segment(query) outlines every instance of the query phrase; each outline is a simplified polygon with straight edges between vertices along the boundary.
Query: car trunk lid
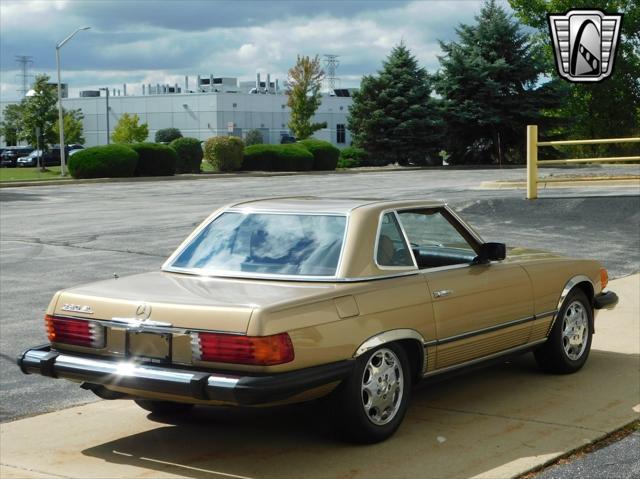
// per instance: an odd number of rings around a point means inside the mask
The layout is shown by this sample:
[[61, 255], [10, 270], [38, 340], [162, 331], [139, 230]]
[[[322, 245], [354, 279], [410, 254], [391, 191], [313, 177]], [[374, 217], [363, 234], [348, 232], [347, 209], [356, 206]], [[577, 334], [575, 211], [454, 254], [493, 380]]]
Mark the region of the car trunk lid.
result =
[[254, 309], [285, 302], [301, 297], [320, 294], [334, 287], [329, 284], [309, 284], [275, 281], [204, 277], [162, 272], [155, 272], [97, 282], [62, 291], [55, 305], [55, 315], [72, 316], [98, 320], [145, 320], [183, 328], [213, 330], [223, 332], [246, 333]]

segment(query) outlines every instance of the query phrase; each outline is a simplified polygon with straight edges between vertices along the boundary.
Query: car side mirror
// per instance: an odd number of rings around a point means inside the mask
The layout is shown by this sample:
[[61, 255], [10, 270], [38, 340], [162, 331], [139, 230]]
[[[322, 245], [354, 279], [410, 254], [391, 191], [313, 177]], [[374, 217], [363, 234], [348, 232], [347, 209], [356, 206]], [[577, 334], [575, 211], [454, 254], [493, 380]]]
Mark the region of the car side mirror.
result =
[[490, 242], [481, 244], [479, 249], [478, 256], [475, 258], [474, 263], [486, 263], [490, 261], [498, 261], [506, 259], [506, 246], [504, 243]]

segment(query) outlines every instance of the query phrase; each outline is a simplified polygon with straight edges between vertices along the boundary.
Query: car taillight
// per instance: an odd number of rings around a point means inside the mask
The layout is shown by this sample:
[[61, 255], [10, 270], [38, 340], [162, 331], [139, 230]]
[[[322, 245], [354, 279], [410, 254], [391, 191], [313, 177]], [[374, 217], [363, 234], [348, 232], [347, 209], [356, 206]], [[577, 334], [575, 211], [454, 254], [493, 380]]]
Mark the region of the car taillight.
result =
[[95, 322], [81, 319], [76, 319], [45, 315], [45, 325], [49, 341], [53, 343], [61, 343], [88, 347], [97, 348], [102, 348], [105, 344], [105, 340], [104, 327]]
[[192, 351], [194, 359], [204, 361], [259, 365], [273, 365], [286, 363], [294, 360], [294, 349], [289, 335], [285, 333], [269, 336], [256, 337], [218, 333], [194, 332], [191, 336]]
[[607, 287], [609, 278], [608, 277], [608, 273], [606, 269], [604, 268], [600, 268], [600, 274], [601, 286], [602, 290], [603, 290]]

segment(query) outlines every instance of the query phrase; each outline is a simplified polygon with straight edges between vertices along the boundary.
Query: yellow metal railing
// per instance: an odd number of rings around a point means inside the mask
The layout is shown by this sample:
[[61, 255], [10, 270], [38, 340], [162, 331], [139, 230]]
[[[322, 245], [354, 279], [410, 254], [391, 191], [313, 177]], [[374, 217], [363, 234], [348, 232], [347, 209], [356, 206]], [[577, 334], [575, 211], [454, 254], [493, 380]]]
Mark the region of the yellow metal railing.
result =
[[538, 130], [537, 125], [527, 125], [527, 199], [536, 199], [538, 196], [538, 165], [555, 165], [585, 163], [600, 163], [615, 162], [636, 161], [640, 160], [640, 156], [602, 157], [604, 158], [577, 158], [557, 160], [550, 160], [538, 161], [538, 147], [543, 146], [587, 145], [619, 143], [640, 143], [640, 137], [605, 139], [581, 140], [547, 141], [543, 142], [538, 141]]

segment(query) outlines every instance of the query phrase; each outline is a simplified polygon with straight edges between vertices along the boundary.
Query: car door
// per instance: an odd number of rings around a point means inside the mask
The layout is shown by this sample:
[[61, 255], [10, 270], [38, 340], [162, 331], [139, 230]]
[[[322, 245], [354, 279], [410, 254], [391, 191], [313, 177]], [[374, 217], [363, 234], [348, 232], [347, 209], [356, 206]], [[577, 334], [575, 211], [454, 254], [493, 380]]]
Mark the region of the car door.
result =
[[398, 211], [398, 216], [411, 245], [412, 250], [431, 297], [436, 328], [436, 369], [445, 368], [490, 355], [522, 345], [528, 341], [533, 322], [533, 296], [531, 284], [526, 272], [518, 265], [506, 262], [491, 262], [477, 265], [474, 261], [481, 240], [445, 208]]

